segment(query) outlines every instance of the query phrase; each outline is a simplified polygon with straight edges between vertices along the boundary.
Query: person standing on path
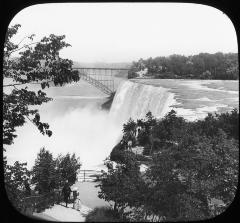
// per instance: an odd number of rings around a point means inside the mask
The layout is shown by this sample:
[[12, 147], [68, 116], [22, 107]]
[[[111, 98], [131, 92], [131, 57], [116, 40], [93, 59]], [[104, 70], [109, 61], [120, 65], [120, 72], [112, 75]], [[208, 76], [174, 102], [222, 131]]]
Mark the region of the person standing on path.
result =
[[69, 185], [67, 179], [62, 190], [62, 193], [64, 197], [64, 201], [66, 202], [66, 206], [67, 208], [67, 204], [70, 196], [71, 190], [70, 186]]
[[79, 194], [78, 189], [77, 187], [74, 187], [72, 191], [73, 191], [73, 209], [78, 209], [76, 208], [80, 205], [78, 205], [79, 199], [78, 198]]

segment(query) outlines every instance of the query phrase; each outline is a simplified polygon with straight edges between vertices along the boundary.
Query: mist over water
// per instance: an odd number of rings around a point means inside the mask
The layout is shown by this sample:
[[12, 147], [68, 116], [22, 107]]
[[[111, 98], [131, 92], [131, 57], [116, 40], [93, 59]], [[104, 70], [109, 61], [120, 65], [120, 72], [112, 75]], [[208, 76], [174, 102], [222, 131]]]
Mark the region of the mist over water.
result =
[[69, 110], [62, 115], [58, 115], [54, 117], [50, 114], [46, 113], [42, 114], [41, 119], [48, 122], [53, 133], [52, 137], [42, 136], [32, 123], [27, 123], [22, 127], [18, 129], [18, 136], [16, 139], [14, 144], [7, 150], [9, 159], [10, 161], [17, 160], [24, 162], [28, 161], [28, 167], [32, 167], [39, 151], [43, 146], [51, 152], [55, 158], [59, 153], [63, 154], [75, 152], [77, 156], [79, 156], [82, 163], [82, 168], [87, 169], [92, 168], [96, 165], [101, 163], [110, 153], [113, 147], [117, 142], [121, 134], [121, 127], [116, 125], [113, 121], [110, 120], [107, 112], [100, 110], [95, 106], [88, 105], [87, 107]]
[[21, 127], [17, 128], [16, 132], [18, 136], [14, 141], [13, 145], [7, 147], [6, 155], [7, 155], [9, 164], [13, 164], [15, 161], [26, 162], [28, 163], [28, 168], [32, 168], [34, 162], [41, 147], [44, 147], [52, 153], [55, 158], [59, 153], [63, 154], [75, 152], [77, 156], [79, 156], [82, 164], [82, 168], [89, 169], [95, 168], [96, 165], [103, 163], [103, 161], [110, 153], [113, 147], [121, 137], [121, 127], [109, 119], [108, 111], [100, 109], [101, 104], [106, 101], [106, 96], [93, 87], [83, 82], [77, 84], [73, 84], [63, 87], [55, 87], [47, 89], [47, 94], [53, 98], [53, 101], [51, 101], [38, 107], [41, 117], [41, 121], [48, 123], [53, 133], [52, 137], [43, 136], [33, 124], [28, 121]]
[[[102, 169], [104, 159], [109, 156], [112, 149], [121, 138], [122, 132], [122, 124], [126, 122], [130, 117], [134, 119], [144, 118], [147, 112], [151, 111], [154, 116], [160, 118], [172, 109], [177, 110], [177, 114], [182, 113], [184, 118], [192, 118], [203, 117], [209, 112], [216, 110], [217, 105], [231, 110], [234, 107], [238, 107], [238, 101], [229, 99], [239, 99], [237, 82], [230, 83], [229, 88], [223, 91], [219, 90], [229, 82], [211, 82], [215, 84], [211, 91], [205, 88], [199, 90], [199, 86], [191, 85], [191, 89], [188, 86], [190, 82], [178, 81], [161, 80], [161, 86], [154, 86], [152, 84], [143, 84], [148, 81], [144, 79], [144, 83], [138, 83], [130, 81], [123, 81], [118, 87], [110, 111], [101, 110], [100, 106], [106, 101], [106, 96], [93, 87], [81, 82], [80, 83], [57, 88], [49, 88], [48, 95], [53, 97], [54, 100], [40, 106], [41, 121], [49, 123], [50, 128], [53, 132], [52, 137], [43, 136], [31, 122], [27, 122], [24, 126], [17, 128], [17, 132], [18, 137], [14, 140], [14, 144], [8, 147], [6, 153], [9, 164], [13, 164], [15, 161], [28, 162], [28, 168], [32, 168], [40, 150], [43, 146], [57, 157], [58, 154], [75, 153], [80, 159], [83, 169]], [[174, 105], [176, 94], [181, 100], [181, 104]], [[154, 84], [159, 83], [155, 79]], [[197, 84], [201, 84], [198, 80]], [[234, 92], [226, 92], [234, 90]], [[201, 113], [198, 112], [201, 108]]]
[[87, 108], [73, 110], [61, 117], [58, 117], [51, 122], [51, 128], [54, 133], [51, 140], [46, 145], [47, 148], [51, 148], [51, 150], [60, 153], [75, 152], [80, 157], [84, 168], [90, 168], [103, 161], [110, 153], [114, 145], [116, 144], [120, 134], [121, 134], [121, 128], [113, 123], [109, 118], [108, 113], [97, 109], [93, 107], [85, 107]]

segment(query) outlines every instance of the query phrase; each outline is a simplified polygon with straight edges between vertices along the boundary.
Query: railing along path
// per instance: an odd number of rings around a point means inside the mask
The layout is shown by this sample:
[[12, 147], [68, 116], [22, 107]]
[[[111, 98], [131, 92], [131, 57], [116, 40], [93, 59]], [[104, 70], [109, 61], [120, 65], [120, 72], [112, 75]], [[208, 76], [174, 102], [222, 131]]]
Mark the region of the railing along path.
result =
[[85, 182], [91, 182], [99, 179], [99, 178], [102, 173], [101, 171], [95, 170], [80, 170], [78, 174], [78, 181]]

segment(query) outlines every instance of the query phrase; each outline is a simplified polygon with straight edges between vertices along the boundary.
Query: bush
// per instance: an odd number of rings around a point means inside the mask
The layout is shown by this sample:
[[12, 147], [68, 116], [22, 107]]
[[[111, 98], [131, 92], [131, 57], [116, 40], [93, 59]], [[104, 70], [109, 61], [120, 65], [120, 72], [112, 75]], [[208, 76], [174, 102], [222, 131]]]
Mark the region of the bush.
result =
[[90, 212], [87, 214], [85, 222], [123, 222], [120, 217], [118, 213], [112, 209], [108, 207], [99, 207], [95, 208]]

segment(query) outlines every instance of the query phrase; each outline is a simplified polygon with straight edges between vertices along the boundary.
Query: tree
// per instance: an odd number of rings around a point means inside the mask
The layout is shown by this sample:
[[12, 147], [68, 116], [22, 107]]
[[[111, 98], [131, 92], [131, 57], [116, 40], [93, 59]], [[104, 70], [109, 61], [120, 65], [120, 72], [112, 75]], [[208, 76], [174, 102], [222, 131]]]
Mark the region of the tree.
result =
[[230, 112], [223, 113], [221, 114], [216, 114], [218, 113], [213, 114], [209, 113], [205, 118], [204, 120], [200, 120], [196, 122], [191, 124], [191, 131], [198, 133], [196, 134], [204, 135], [210, 137], [214, 137], [217, 133], [219, 129], [221, 129], [226, 133], [228, 138], [233, 138], [237, 140], [239, 140], [239, 113], [237, 109], [234, 109]]
[[67, 180], [70, 184], [74, 184], [76, 182], [77, 178], [77, 173], [81, 166], [80, 159], [78, 156], [77, 158], [74, 152], [71, 156], [68, 152], [65, 156], [59, 155], [56, 160], [57, 170], [60, 175], [60, 186], [62, 181], [63, 182]]
[[233, 201], [237, 187], [238, 164], [237, 153], [238, 153], [237, 144], [232, 141], [227, 139], [225, 133], [220, 131], [218, 135], [212, 139], [204, 137], [194, 137], [191, 135], [186, 136], [184, 140], [178, 145], [169, 146], [169, 148], [154, 156], [153, 163], [150, 167], [147, 174], [154, 183], [152, 188], [153, 196], [149, 199], [150, 205], [156, 208], [156, 212], [160, 210], [162, 215], [166, 216], [167, 220], [198, 220], [212, 217], [213, 214], [210, 208], [211, 200], [215, 198], [222, 200], [227, 207]]
[[38, 154], [35, 163], [31, 172], [32, 174], [32, 183], [35, 184], [37, 189], [40, 190], [40, 193], [50, 192], [52, 190], [56, 188], [62, 187], [66, 180], [71, 184], [75, 183], [77, 179], [77, 175], [78, 171], [81, 167], [80, 158], [73, 153], [72, 155], [68, 153], [64, 156], [60, 154], [56, 159], [52, 155], [50, 152], [43, 147]]
[[32, 172], [32, 178], [31, 182], [36, 185], [36, 189], [40, 192], [38, 193], [44, 193], [49, 192], [54, 189], [58, 178], [57, 172], [55, 166], [56, 163], [51, 153], [48, 151], [43, 147], [44, 148], [41, 148], [39, 154], [38, 152], [37, 158], [34, 165], [31, 174]]
[[149, 58], [145, 60], [141, 59], [136, 62], [133, 62], [130, 68], [128, 78], [133, 78], [137, 76], [137, 72], [140, 71], [143, 66], [148, 70], [147, 76], [149, 75], [155, 78], [170, 78], [168, 79], [182, 78], [189, 79], [187, 78], [204, 79], [232, 79], [234, 80], [239, 79], [238, 62], [238, 53], [232, 53], [224, 54], [219, 52], [214, 54], [205, 53], [201, 53], [197, 55], [189, 56], [188, 57], [181, 55], [171, 55], [168, 57], [163, 57]]
[[[71, 45], [64, 41], [65, 35], [57, 36], [52, 34], [48, 37], [44, 37], [38, 42], [33, 42], [34, 35], [27, 36], [17, 44], [12, 42], [12, 37], [17, 34], [18, 30], [21, 26], [18, 24], [9, 28], [6, 34], [4, 49], [3, 66], [3, 73], [4, 81], [10, 81], [10, 83], [4, 84], [3, 103], [3, 145], [10, 145], [17, 136], [15, 133], [17, 127], [21, 126], [26, 122], [26, 118], [36, 125], [40, 132], [49, 136], [52, 135], [48, 124], [40, 121], [40, 115], [37, 109], [29, 108], [35, 105], [40, 105], [51, 100], [42, 90], [38, 90], [37, 92], [28, 90], [27, 84], [40, 84], [42, 89], [53, 84], [62, 86], [64, 84], [79, 80], [78, 72], [72, 69], [73, 62], [70, 60], [60, 58], [59, 51], [65, 47], [69, 47]], [[19, 52], [19, 56], [15, 59], [12, 55]], [[29, 39], [30, 43], [22, 45], [25, 40]]]
[[137, 62], [133, 62], [131, 67], [128, 72], [128, 78], [131, 79], [129, 78], [134, 78], [138, 76], [136, 72], [140, 71], [142, 69], [139, 67], [139, 63]]
[[23, 197], [24, 197], [26, 193], [25, 193], [27, 188], [25, 187], [27, 179], [28, 181], [30, 176], [30, 171], [28, 171], [26, 167], [27, 163], [21, 163], [17, 161], [12, 165], [8, 165], [4, 159], [5, 178], [4, 179], [6, 191], [9, 199], [13, 205], [17, 210], [21, 211], [23, 207], [21, 202], [20, 202]]
[[123, 140], [122, 140], [124, 145], [125, 145], [126, 148], [128, 141], [132, 141], [133, 145], [135, 145], [136, 141], [135, 137], [136, 135], [136, 122], [130, 118], [127, 123], [123, 125]]
[[[230, 205], [234, 198], [237, 188], [238, 179], [239, 151], [239, 140], [234, 131], [238, 126], [238, 119], [239, 113], [234, 109], [231, 113], [217, 114], [213, 115], [209, 114], [205, 119], [194, 122], [187, 122], [182, 117], [177, 117], [175, 112], [171, 111], [162, 119], [156, 120], [148, 113], [148, 119], [144, 120], [138, 120], [136, 124], [142, 127], [153, 120], [152, 124], [151, 133], [156, 140], [153, 145], [155, 153], [150, 153], [151, 159], [144, 163], [149, 167], [145, 173], [140, 173], [139, 168], [141, 161], [136, 155], [129, 151], [123, 149], [120, 143], [113, 150], [110, 158], [115, 160], [107, 160], [106, 164], [108, 171], [103, 174], [100, 183], [100, 190], [99, 197], [109, 201], [114, 201], [117, 210], [125, 213], [128, 207], [131, 213], [125, 216], [131, 217], [135, 220], [143, 221], [147, 220], [154, 221], [162, 219], [169, 221], [179, 221], [200, 220], [213, 217], [222, 212]], [[214, 199], [218, 199], [221, 205], [213, 205]], [[148, 143], [139, 143], [146, 148]]]
[[126, 218], [126, 208], [131, 208], [138, 207], [142, 204], [144, 194], [143, 191], [145, 184], [141, 176], [139, 167], [139, 163], [137, 162], [136, 155], [129, 151], [125, 151], [124, 155], [121, 161], [114, 162], [109, 159], [106, 159], [105, 164], [108, 168], [107, 172], [103, 172], [101, 179], [98, 186], [100, 189], [98, 197], [104, 199], [109, 202], [114, 202], [114, 210], [119, 212], [123, 219], [124, 215]]

